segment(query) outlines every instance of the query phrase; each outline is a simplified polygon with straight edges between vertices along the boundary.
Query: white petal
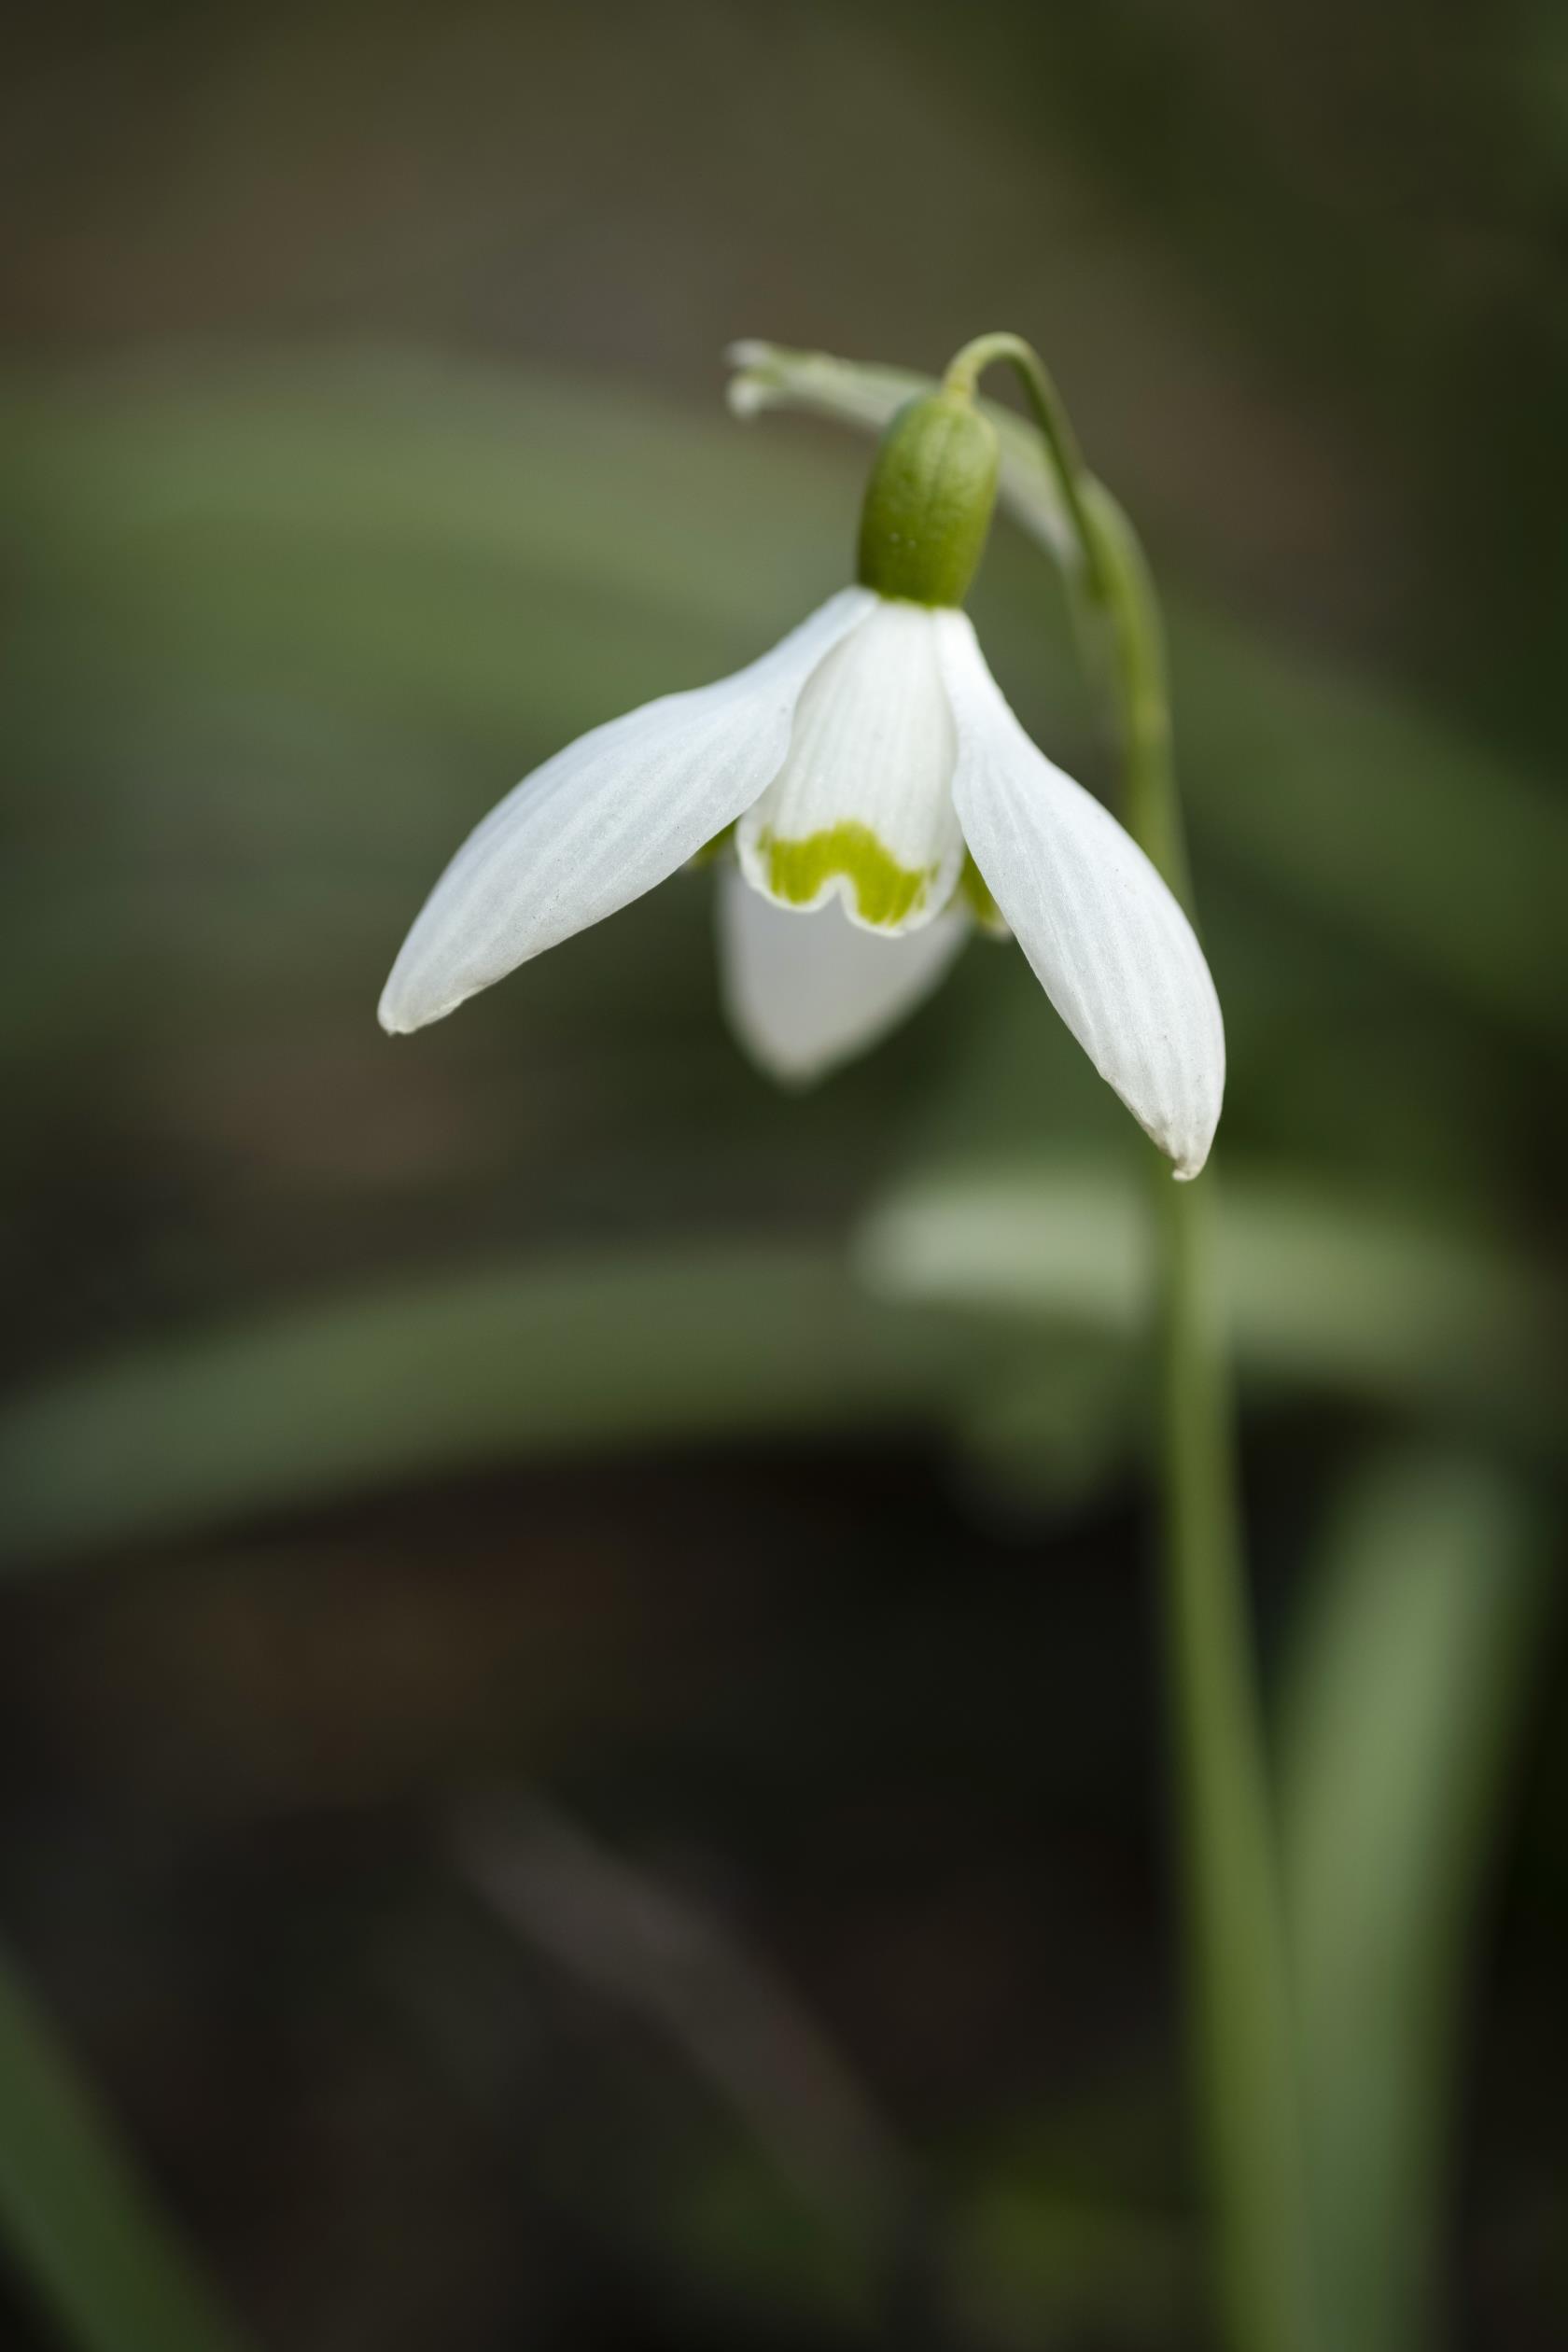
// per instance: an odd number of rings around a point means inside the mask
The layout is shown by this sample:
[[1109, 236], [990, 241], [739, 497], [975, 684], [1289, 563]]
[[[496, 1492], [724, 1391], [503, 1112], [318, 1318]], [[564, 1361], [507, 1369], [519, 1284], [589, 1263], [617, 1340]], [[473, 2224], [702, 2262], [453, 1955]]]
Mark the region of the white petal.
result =
[[766, 791], [742, 819], [735, 837], [742, 866], [754, 888], [798, 909], [819, 907], [837, 895], [852, 921], [884, 932], [912, 930], [931, 921], [953, 893], [964, 850], [949, 791], [957, 744], [941, 676], [935, 612], [908, 603], [878, 600], [864, 623], [821, 662], [800, 697], [787, 760]]
[[788, 1082], [808, 1082], [870, 1045], [935, 989], [968, 936], [968, 922], [953, 906], [918, 930], [902, 936], [879, 934], [849, 921], [836, 902], [810, 913], [781, 905], [754, 889], [736, 864], [727, 860], [721, 877], [718, 907], [721, 986], [728, 1019], [745, 1049], [768, 1074]]
[[1027, 735], [994, 684], [966, 617], [956, 612], [941, 615], [942, 657], [959, 741], [953, 793], [969, 849], [1048, 997], [1098, 1069], [1185, 1179], [1204, 1166], [1219, 1118], [1225, 1081], [1225, 1037], [1218, 1000], [1201, 949], [1183, 912], [1148, 858], [1101, 805], [1047, 760]]
[[409, 1031], [441, 1017], [521, 963], [630, 903], [664, 879], [745, 810], [783, 764], [797, 698], [815, 666], [874, 609], [876, 599], [858, 587], [839, 593], [757, 663], [710, 686], [665, 697], [590, 732], [531, 774], [480, 823], [446, 868], [405, 940], [382, 997], [378, 1017], [388, 1031]]

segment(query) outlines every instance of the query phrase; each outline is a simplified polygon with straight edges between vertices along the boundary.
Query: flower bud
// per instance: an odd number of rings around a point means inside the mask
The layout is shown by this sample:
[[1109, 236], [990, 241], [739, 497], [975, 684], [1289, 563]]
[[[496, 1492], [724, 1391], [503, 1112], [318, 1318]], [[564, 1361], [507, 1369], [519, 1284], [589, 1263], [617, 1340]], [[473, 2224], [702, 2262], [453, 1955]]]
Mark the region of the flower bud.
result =
[[961, 607], [983, 553], [998, 488], [999, 453], [996, 430], [964, 393], [941, 392], [914, 398], [893, 415], [879, 446], [863, 504], [858, 572], [861, 584], [881, 595], [932, 607]]

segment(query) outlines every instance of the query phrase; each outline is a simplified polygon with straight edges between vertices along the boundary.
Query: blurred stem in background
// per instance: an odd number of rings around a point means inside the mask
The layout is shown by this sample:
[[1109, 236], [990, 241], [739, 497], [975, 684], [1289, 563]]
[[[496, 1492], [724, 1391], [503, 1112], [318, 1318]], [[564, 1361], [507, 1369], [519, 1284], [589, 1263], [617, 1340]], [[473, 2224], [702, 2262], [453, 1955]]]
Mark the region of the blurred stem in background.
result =
[[[1172, 1182], [1165, 1157], [1154, 1151], [1158, 1266], [1158, 1410], [1167, 1666], [1175, 1743], [1192, 2033], [1218, 2243], [1220, 2293], [1231, 2342], [1247, 2352], [1302, 2352], [1315, 2342], [1313, 2269], [1282, 1917], [1238, 1505], [1233, 1407], [1211, 1246], [1213, 1176], [1203, 1188]], [[985, 368], [1004, 361], [1017, 375], [1047, 454], [1077, 548], [1077, 598], [1110, 646], [1109, 674], [1121, 740], [1127, 829], [1191, 911], [1183, 824], [1173, 761], [1161, 622], [1152, 580], [1133, 526], [1111, 494], [1085, 470], [1058, 394], [1036, 352], [1016, 336], [986, 335], [963, 348], [947, 369], [947, 388], [972, 395]]]
[[1338, 1495], [1286, 1646], [1277, 1755], [1283, 1900], [1304, 2065], [1304, 2105], [1323, 2322], [1335, 2352], [1414, 2352], [1444, 2340], [1444, 2212], [1452, 2171], [1451, 2131], [1475, 1937], [1494, 1876], [1498, 1840], [1555, 1603], [1549, 1518], [1535, 1489], [1512, 1466], [1449, 1442], [1378, 1455], [1356, 1469]]
[[0, 2217], [7, 2252], [68, 2340], [83, 2352], [242, 2352], [241, 2339], [220, 2312], [185, 2244], [149, 2199], [128, 2155], [4, 1952], [0, 1950]]

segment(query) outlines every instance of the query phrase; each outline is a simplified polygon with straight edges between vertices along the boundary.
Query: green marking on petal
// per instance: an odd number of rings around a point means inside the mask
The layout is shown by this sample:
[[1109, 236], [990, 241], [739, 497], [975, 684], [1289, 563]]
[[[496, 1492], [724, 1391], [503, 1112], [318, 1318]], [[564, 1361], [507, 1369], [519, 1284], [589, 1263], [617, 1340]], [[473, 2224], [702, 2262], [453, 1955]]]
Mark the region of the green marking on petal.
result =
[[695, 852], [688, 861], [689, 868], [701, 870], [714, 863], [731, 848], [736, 830], [736, 820], [733, 820]]
[[972, 855], [966, 851], [958, 889], [981, 930], [990, 936], [1003, 940], [1011, 936], [1009, 927]]
[[864, 923], [891, 928], [923, 905], [939, 868], [913, 869], [901, 865], [868, 826], [859, 822], [846, 821], [800, 840], [782, 840], [771, 833], [762, 834], [757, 846], [765, 861], [770, 894], [798, 907], [813, 904], [830, 880], [842, 875], [851, 884], [858, 913]]

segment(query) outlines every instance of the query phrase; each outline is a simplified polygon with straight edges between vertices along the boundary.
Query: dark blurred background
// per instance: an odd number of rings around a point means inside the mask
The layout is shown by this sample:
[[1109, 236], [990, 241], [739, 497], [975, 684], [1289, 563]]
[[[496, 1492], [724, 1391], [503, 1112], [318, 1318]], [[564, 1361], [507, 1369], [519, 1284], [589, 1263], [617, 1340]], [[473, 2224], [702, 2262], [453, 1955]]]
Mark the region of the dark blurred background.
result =
[[[708, 875], [688, 875], [411, 1043], [380, 1035], [374, 1001], [406, 922], [461, 833], [527, 767], [596, 720], [748, 660], [846, 578], [866, 446], [824, 422], [725, 414], [721, 347], [745, 334], [935, 371], [968, 335], [1011, 326], [1047, 353], [1093, 461], [1141, 520], [1167, 595], [1197, 889], [1232, 1045], [1222, 1176], [1251, 1525], [1323, 2233], [1344, 2352], [1568, 2344], [1568, 1717], [1552, 1551], [1561, 1462], [1563, 740], [1568, 18], [1558, 5], [745, 5], [63, 7], [13, 30], [0, 103], [4, 998], [0, 1925], [21, 2005], [0, 2031], [0, 2087], [65, 2051], [246, 2342], [283, 2352], [1202, 2346], [1211, 2342], [1183, 2056], [1150, 1520], [1137, 1140], [1012, 955], [975, 945], [941, 998], [872, 1059], [792, 1099], [747, 1068], [718, 1018]], [[1112, 771], [1041, 556], [1001, 525], [973, 609], [1003, 685], [1047, 750], [1101, 790]], [[0, 2342], [115, 2344], [80, 2313], [84, 2254], [45, 2261], [26, 2098], [0, 2130]]]

